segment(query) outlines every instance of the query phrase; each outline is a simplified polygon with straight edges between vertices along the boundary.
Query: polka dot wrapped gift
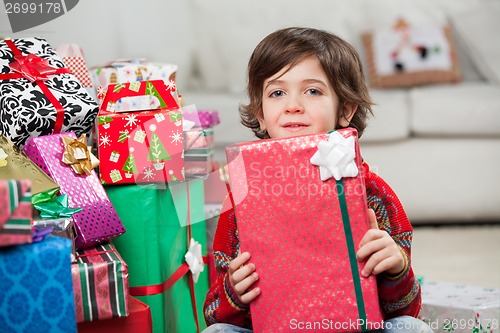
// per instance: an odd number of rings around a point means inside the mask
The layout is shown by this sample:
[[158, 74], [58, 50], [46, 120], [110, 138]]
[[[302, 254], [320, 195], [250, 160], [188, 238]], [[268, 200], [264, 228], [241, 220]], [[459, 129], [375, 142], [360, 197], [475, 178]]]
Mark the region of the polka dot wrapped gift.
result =
[[[55, 181], [60, 187], [60, 194], [68, 194], [68, 206], [72, 208], [79, 207], [83, 210], [73, 215], [77, 235], [75, 241], [76, 250], [107, 242], [124, 233], [125, 229], [94, 170], [84, 162], [79, 165], [72, 164], [68, 165], [62, 161], [66, 150], [64, 144], [63, 137], [76, 139], [76, 135], [71, 132], [50, 135], [29, 139], [23, 149], [27, 156]], [[80, 175], [74, 169], [83, 170]], [[80, 150], [76, 149], [76, 156]]]

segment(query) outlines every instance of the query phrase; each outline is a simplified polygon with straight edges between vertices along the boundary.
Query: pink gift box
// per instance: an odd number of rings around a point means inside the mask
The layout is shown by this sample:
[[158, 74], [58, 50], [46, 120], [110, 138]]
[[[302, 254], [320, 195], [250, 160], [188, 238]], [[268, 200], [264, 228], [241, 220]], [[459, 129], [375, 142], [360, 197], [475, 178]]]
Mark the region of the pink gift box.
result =
[[347, 141], [354, 143], [354, 161], [359, 171], [358, 175], [339, 179], [320, 180], [320, 168], [309, 161], [318, 150], [318, 143], [329, 140], [328, 134], [323, 134], [267, 140], [231, 145], [226, 148], [231, 188], [235, 204], [235, 211], [242, 252], [247, 251], [251, 253], [251, 261], [255, 263], [259, 278], [255, 285], [261, 289], [261, 294], [250, 306], [254, 332], [285, 332], [304, 331], [308, 324], [319, 323], [325, 332], [359, 332], [363, 330], [380, 327], [383, 319], [379, 304], [375, 275], [364, 279], [360, 273], [365, 263], [358, 263], [355, 256], [355, 248], [369, 228], [366, 193], [360, 155], [355, 130], [348, 129], [336, 131]]
[[192, 110], [183, 111], [183, 118], [194, 122], [196, 126], [200, 126], [205, 129], [206, 128], [212, 127], [220, 123], [220, 119], [219, 116], [218, 111], [214, 110], [197, 110], [199, 111]]
[[75, 133], [70, 132], [44, 136], [29, 139], [23, 149], [27, 156], [55, 181], [60, 187], [60, 194], [68, 194], [68, 207], [81, 207], [82, 211], [73, 215], [77, 236], [75, 240], [76, 249], [80, 249], [106, 242], [124, 233], [125, 229], [94, 170], [88, 176], [84, 173], [80, 175], [75, 173], [71, 167], [62, 162], [62, 157], [65, 150], [62, 139], [63, 135], [76, 139]]

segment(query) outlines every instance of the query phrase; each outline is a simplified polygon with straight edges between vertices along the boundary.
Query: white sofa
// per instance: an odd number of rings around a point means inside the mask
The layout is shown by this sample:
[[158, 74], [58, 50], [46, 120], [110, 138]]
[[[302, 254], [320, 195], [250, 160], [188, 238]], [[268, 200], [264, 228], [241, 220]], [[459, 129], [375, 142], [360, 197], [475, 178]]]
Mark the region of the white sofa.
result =
[[[396, 190], [413, 223], [500, 221], [500, 73], [500, 39], [496, 36], [500, 28], [500, 0], [317, 0], [309, 1], [287, 0], [255, 0], [249, 1], [217, 0], [145, 1], [85, 0], [63, 16], [36, 28], [10, 35], [14, 37], [40, 35], [56, 46], [61, 43], [74, 42], [83, 48], [89, 65], [97, 65], [116, 58], [145, 57], [152, 61], [170, 62], [179, 65], [178, 86], [187, 104], [196, 104], [198, 109], [218, 109], [222, 123], [215, 128], [218, 160], [224, 159], [224, 146], [230, 143], [254, 139], [252, 132], [239, 124], [238, 105], [247, 99], [244, 92], [246, 64], [255, 45], [268, 33], [285, 26], [309, 26], [329, 30], [350, 41], [365, 58], [360, 36], [363, 31], [390, 25], [396, 17], [402, 16], [415, 25], [451, 23], [458, 47], [458, 53], [463, 80], [459, 83], [432, 85], [401, 89], [371, 89], [375, 114], [361, 140], [363, 158]], [[0, 33], [5, 35], [9, 30], [7, 19], [0, 14]]]

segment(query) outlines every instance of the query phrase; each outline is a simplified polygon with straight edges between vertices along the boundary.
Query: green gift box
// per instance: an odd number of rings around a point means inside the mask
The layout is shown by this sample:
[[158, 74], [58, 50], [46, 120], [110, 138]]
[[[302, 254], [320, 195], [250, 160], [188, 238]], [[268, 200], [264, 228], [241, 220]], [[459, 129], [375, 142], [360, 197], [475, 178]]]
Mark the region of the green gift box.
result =
[[[191, 237], [201, 244], [201, 254], [206, 254], [206, 242], [203, 180], [191, 180], [186, 182], [169, 184], [167, 188], [152, 184], [107, 186], [106, 191], [128, 232], [112, 242], [129, 266], [129, 278], [130, 294], [150, 306], [153, 320], [153, 332], [177, 332], [188, 333], [197, 331], [190, 285], [192, 275], [188, 270], [185, 258]], [[197, 318], [201, 330], [206, 327], [203, 315], [203, 303], [208, 287], [208, 270], [206, 266], [193, 285]]]

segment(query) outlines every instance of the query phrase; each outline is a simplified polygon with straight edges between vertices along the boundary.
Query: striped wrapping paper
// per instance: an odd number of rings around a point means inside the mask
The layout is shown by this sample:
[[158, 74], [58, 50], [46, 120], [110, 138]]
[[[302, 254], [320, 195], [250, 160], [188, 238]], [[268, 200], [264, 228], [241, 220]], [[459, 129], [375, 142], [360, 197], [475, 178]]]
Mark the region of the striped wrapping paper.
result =
[[0, 246], [5, 246], [19, 244], [32, 243], [32, 215], [31, 192], [31, 180], [23, 179], [25, 180], [0, 180]]
[[112, 244], [104, 244], [83, 250], [77, 251], [77, 262], [72, 264], [72, 273], [75, 298], [76, 314], [77, 322], [90, 321], [121, 317], [126, 317], [128, 314], [128, 267]]

